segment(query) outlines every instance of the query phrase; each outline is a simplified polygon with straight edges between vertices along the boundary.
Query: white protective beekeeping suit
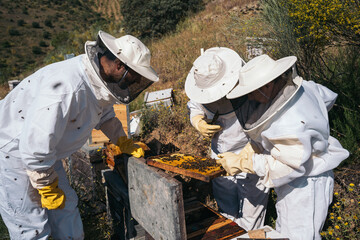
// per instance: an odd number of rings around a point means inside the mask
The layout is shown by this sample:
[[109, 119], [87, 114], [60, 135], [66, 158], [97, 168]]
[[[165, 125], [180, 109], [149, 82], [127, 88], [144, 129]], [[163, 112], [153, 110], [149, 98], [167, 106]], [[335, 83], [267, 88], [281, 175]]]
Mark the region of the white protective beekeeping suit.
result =
[[[1, 186], [0, 191], [6, 191], [1, 194], [1, 215], [8, 228], [12, 239], [44, 239], [51, 234], [53, 237], [61, 239], [71, 236], [75, 239], [83, 239], [81, 219], [77, 207], [77, 195], [69, 185], [60, 161], [82, 147], [88, 139], [92, 129], [111, 119], [115, 116], [112, 106], [104, 107], [100, 105], [94, 94], [85, 70], [86, 55], [82, 55], [74, 58], [47, 66], [21, 81], [19, 85], [10, 92], [4, 100], [0, 101], [0, 112], [9, 114], [1, 114], [0, 127], [0, 156]], [[49, 181], [57, 174], [59, 181], [59, 186], [64, 192], [66, 197], [65, 208], [61, 210], [48, 210], [39, 207], [40, 198], [36, 190], [31, 185], [26, 171], [54, 171], [51, 175]]]
[[[226, 48], [210, 48], [194, 62], [194, 67], [189, 73], [185, 87], [186, 92], [191, 100], [188, 103], [188, 107], [192, 124], [195, 125], [193, 119], [197, 116], [203, 116], [207, 119], [213, 119], [216, 112], [219, 114], [215, 124], [221, 126], [222, 130], [214, 134], [211, 141], [211, 157], [216, 159], [218, 154], [229, 151], [239, 153], [248, 141], [238, 120], [234, 110], [241, 105], [241, 99], [233, 100], [231, 102], [224, 97], [229, 90], [236, 84], [239, 70], [244, 62], [234, 51]], [[234, 221], [240, 226], [247, 230], [255, 229], [263, 226], [266, 212], [269, 188], [259, 183], [259, 177], [253, 174], [241, 173], [234, 176], [230, 176], [218, 177], [212, 181], [213, 192], [221, 213]], [[223, 73], [217, 74], [216, 60], [223, 61], [229, 73]], [[224, 83], [231, 84], [231, 80], [235, 83], [227, 90], [222, 91], [220, 86]], [[197, 86], [202, 85], [198, 75], [205, 76], [203, 82], [209, 81], [203, 88]], [[220, 78], [216, 81], [211, 78], [224, 75], [226, 79]], [[220, 56], [221, 60], [218, 59], [213, 55]], [[205, 88], [208, 92], [202, 93]]]
[[[276, 223], [276, 230], [291, 239], [321, 239], [320, 233], [326, 218], [328, 207], [332, 201], [333, 189], [333, 175], [332, 170], [348, 157], [348, 153], [335, 138], [330, 136], [328, 114], [338, 95], [323, 86], [310, 81], [306, 81], [299, 77], [295, 77], [292, 81], [291, 78], [270, 104], [261, 103], [241, 112], [240, 121], [244, 123], [244, 131], [256, 144], [264, 149], [263, 154], [254, 154], [252, 159], [254, 172], [260, 177], [263, 184], [268, 187], [274, 187], [277, 194], [276, 208], [278, 217]], [[276, 62], [265, 55], [255, 58], [248, 63], [240, 74], [240, 82], [239, 87], [234, 89], [227, 97], [230, 98], [242, 96], [266, 84], [266, 82], [261, 83], [261, 76], [255, 78], [254, 74], [258, 74], [260, 69], [266, 74], [269, 82], [287, 70], [289, 67], [281, 67], [281, 60], [287, 61], [292, 65], [297, 59], [281, 59]], [[252, 106], [251, 101], [247, 101], [243, 106]], [[271, 74], [278, 71], [278, 75], [271, 78]]]
[[[259, 182], [259, 178], [255, 174], [240, 173], [234, 176], [225, 176], [216, 178], [212, 182], [214, 196], [217, 202], [219, 208], [222, 214], [236, 222], [240, 226], [247, 230], [256, 229], [264, 225], [269, 188], [266, 187]], [[222, 130], [215, 134], [211, 141], [211, 157], [217, 159], [217, 155], [221, 153], [230, 151], [238, 154], [246, 144], [248, 140], [236, 116], [235, 110], [225, 114], [219, 115], [216, 123], [222, 127]], [[190, 118], [197, 115], [205, 115], [211, 120], [215, 114], [204, 107], [204, 105], [188, 101], [188, 107], [190, 114]]]
[[[55, 239], [84, 239], [83, 228], [77, 205], [78, 199], [75, 192], [68, 183], [64, 169], [60, 160], [71, 155], [85, 144], [94, 128], [102, 130], [113, 143], [122, 136], [126, 136], [120, 121], [116, 118], [112, 105], [121, 102], [115, 92], [108, 88], [101, 78], [99, 72], [99, 63], [97, 55], [97, 42], [86, 42], [87, 53], [68, 60], [48, 65], [26, 78], [0, 102], [0, 213], [9, 231], [11, 239], [48, 239], [50, 235]], [[66, 196], [65, 207], [61, 209], [50, 210], [41, 207], [40, 196], [37, 189], [50, 183], [57, 178], [58, 186]], [[135, 37], [126, 36], [123, 40], [129, 41]], [[132, 40], [131, 44], [136, 45], [136, 41]], [[109, 42], [120, 40], [113, 38]], [[100, 31], [99, 34], [109, 35]]]

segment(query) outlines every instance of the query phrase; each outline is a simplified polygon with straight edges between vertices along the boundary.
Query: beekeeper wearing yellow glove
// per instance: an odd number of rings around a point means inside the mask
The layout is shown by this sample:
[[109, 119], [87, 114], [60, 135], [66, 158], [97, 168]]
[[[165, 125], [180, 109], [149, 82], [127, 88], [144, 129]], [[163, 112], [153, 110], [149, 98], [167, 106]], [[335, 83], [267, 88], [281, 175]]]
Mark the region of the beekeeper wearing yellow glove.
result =
[[211, 138], [215, 133], [220, 131], [222, 129], [220, 125], [217, 125], [209, 124], [206, 120], [205, 116], [201, 115], [197, 115], [193, 117], [192, 116], [191, 121], [192, 125], [201, 133], [201, 135], [207, 138]]
[[122, 152], [137, 157], [145, 156], [143, 150], [127, 137], [120, 121], [115, 116], [113, 104], [129, 104], [145, 89], [158, 80], [158, 76], [150, 65], [150, 51], [140, 40], [130, 35], [116, 38], [100, 30], [96, 41], [88, 41], [85, 45], [85, 54], [60, 62], [49, 65], [37, 71], [20, 82], [0, 103], [0, 214], [8, 229], [11, 239], [48, 239], [51, 235], [52, 239], [69, 239], [78, 240], [84, 238], [82, 222], [77, 206], [78, 198], [68, 182], [61, 159], [68, 157], [83, 146], [89, 138], [94, 128], [103, 131], [113, 144], [117, 144]]
[[131, 155], [138, 158], [143, 157], [144, 157], [145, 153], [143, 149], [138, 145], [134, 143], [131, 139], [129, 139], [125, 136], [121, 137], [120, 137], [117, 142], [117, 146], [119, 147], [121, 152], [124, 153]]
[[266, 55], [262, 55], [252, 59], [240, 70], [239, 83], [227, 96], [228, 99], [235, 99], [246, 95], [247, 99], [237, 117], [244, 127], [244, 131], [251, 139], [250, 143], [239, 153], [225, 153], [219, 154], [219, 161], [230, 175], [240, 172], [251, 172], [259, 176], [261, 184], [268, 187], [273, 187], [277, 195], [276, 208], [277, 212], [276, 229], [283, 237], [287, 237], [292, 240], [303, 239], [321, 239], [320, 232], [325, 222], [329, 205], [332, 201], [334, 181], [332, 169], [338, 166], [349, 154], [336, 139], [330, 136], [328, 113], [336, 100], [337, 94], [325, 87], [312, 81], [305, 81], [293, 71], [297, 57], [291, 56], [275, 60]]
[[[190, 113], [191, 124], [198, 130], [202, 137], [211, 138], [211, 157], [216, 159], [220, 158], [216, 155], [226, 152], [239, 153], [244, 147], [249, 140], [243, 131], [242, 127], [237, 119], [237, 112], [240, 108], [244, 100], [243, 98], [234, 99], [230, 101], [225, 96], [237, 84], [240, 70], [245, 63], [237, 53], [229, 48], [221, 47], [215, 47], [206, 50], [194, 62], [185, 82], [185, 91], [190, 100], [187, 105]], [[240, 226], [247, 230], [255, 229], [264, 225], [264, 222], [269, 189], [258, 183], [259, 179], [256, 175], [243, 172], [238, 172], [230, 176], [218, 177], [212, 181], [213, 193], [220, 211], [222, 215], [234, 221]]]
[[41, 197], [41, 206], [49, 210], [59, 209], [63, 209], [65, 207], [65, 203], [66, 197], [63, 191], [59, 188], [59, 184], [58, 176], [53, 167], [51, 167], [45, 171], [27, 171], [31, 185], [36, 189], [37, 189]]

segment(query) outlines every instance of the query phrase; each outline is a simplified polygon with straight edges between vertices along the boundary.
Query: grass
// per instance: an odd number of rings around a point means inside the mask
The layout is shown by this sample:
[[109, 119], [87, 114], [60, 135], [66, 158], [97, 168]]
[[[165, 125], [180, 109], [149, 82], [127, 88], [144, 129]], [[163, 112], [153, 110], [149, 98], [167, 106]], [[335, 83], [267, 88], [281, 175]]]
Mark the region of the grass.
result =
[[6, 240], [10, 239], [6, 226], [2, 220], [2, 218], [0, 218], [0, 240]]
[[8, 84], [0, 84], [0, 100], [4, 98], [7, 94], [9, 92], [9, 88]]
[[[152, 63], [156, 68], [160, 76], [161, 81], [161, 85], [155, 84], [151, 87], [155, 90], [158, 88], [162, 89], [170, 87], [177, 89], [183, 89], [186, 76], [194, 61], [200, 54], [200, 49], [203, 48], [205, 49], [213, 47], [228, 47], [233, 49], [244, 57], [246, 49], [244, 44], [246, 36], [248, 36], [245, 32], [234, 35], [232, 31], [237, 30], [237, 26], [230, 25], [232, 21], [231, 17], [235, 15], [241, 15], [240, 9], [245, 6], [243, 1], [236, 1], [225, 1], [221, 3], [213, 2], [209, 3], [204, 11], [191, 18], [187, 19], [178, 25], [178, 29], [176, 33], [164, 37], [159, 41], [151, 42], [150, 46], [153, 58]], [[243, 16], [243, 22], [248, 23], [253, 21], [254, 12]], [[258, 31], [259, 36], [264, 34]], [[248, 26], [248, 30], [254, 28]], [[234, 10], [234, 6], [239, 6]], [[246, 1], [249, 2], [258, 2], [256, 1]]]

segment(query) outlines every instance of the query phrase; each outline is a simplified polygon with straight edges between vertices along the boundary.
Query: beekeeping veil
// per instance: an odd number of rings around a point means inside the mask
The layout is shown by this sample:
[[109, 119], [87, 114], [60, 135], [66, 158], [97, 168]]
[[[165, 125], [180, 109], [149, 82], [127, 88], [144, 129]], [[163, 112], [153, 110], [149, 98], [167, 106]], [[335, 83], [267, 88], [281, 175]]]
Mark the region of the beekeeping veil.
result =
[[[85, 44], [85, 49], [91, 63], [105, 87], [109, 90], [115, 99], [121, 103], [128, 104], [132, 101], [145, 89], [155, 82], [159, 80], [158, 76], [154, 69], [150, 65], [151, 56], [149, 50], [140, 40], [135, 37], [130, 35], [126, 35], [119, 38], [116, 38], [105, 32], [99, 31], [96, 42], [92, 41]], [[108, 82], [101, 78], [99, 67], [99, 58], [107, 49], [117, 58], [129, 68], [141, 75], [141, 80], [134, 82], [130, 85], [122, 84], [122, 81], [126, 81], [126, 77], [122, 78], [119, 82]]]
[[302, 82], [302, 78], [293, 73], [292, 70], [297, 59], [295, 56], [290, 56], [275, 60], [264, 54], [256, 57], [249, 61], [240, 71], [239, 78], [239, 83], [225, 96], [229, 99], [238, 98], [246, 95], [279, 78], [282, 78], [285, 82], [284, 86], [278, 91], [276, 96], [267, 103], [256, 103], [256, 101], [248, 101], [249, 105], [247, 109], [242, 109], [237, 114], [239, 122], [243, 125], [245, 133], [251, 129], [260, 129], [285, 107], [288, 102], [292, 99], [300, 88]]

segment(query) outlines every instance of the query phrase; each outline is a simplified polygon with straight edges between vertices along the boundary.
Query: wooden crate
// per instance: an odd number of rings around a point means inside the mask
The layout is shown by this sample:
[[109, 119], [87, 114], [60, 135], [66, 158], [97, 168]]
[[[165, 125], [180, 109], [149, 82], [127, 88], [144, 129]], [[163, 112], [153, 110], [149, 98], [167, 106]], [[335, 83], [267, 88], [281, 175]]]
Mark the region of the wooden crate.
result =
[[[124, 130], [127, 135], [129, 135], [129, 127], [128, 125], [130, 121], [129, 118], [129, 113], [128, 106], [123, 104], [118, 104], [120, 105], [113, 105], [116, 117], [120, 120], [123, 126]], [[101, 146], [105, 143], [110, 141], [109, 140], [101, 130], [99, 130], [93, 129], [92, 132], [91, 137], [89, 140], [89, 146]]]

